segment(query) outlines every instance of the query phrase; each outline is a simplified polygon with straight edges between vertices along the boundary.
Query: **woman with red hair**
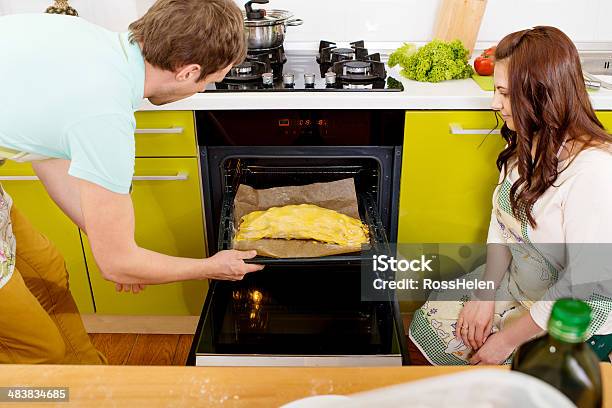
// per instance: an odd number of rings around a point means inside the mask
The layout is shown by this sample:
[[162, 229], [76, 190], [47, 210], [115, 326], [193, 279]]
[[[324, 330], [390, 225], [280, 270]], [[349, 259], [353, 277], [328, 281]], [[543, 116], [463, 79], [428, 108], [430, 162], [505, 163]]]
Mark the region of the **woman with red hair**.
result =
[[499, 364], [510, 361], [515, 348], [533, 338], [545, 333], [552, 304], [558, 297], [579, 297], [591, 306], [592, 318], [587, 341], [603, 361], [612, 351], [612, 296], [609, 289], [612, 276], [607, 262], [601, 262], [612, 241], [612, 139], [595, 115], [586, 90], [578, 52], [570, 39], [555, 27], [541, 26], [509, 34], [496, 46], [495, 91], [492, 107], [505, 121], [501, 132], [508, 145], [498, 156], [497, 165], [501, 172], [500, 183], [493, 194], [493, 207], [487, 242], [487, 263], [466, 276], [495, 282], [495, 291], [470, 291], [459, 301], [447, 301], [441, 292], [433, 292], [427, 302], [415, 314], [409, 332], [412, 343], [431, 364]]

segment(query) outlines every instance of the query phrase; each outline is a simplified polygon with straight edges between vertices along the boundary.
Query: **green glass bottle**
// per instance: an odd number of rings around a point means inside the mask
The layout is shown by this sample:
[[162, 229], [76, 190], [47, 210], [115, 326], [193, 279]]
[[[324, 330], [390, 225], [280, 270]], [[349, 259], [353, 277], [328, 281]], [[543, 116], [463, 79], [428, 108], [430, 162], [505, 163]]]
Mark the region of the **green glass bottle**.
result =
[[602, 407], [602, 383], [598, 358], [585, 341], [587, 329], [591, 320], [591, 309], [587, 304], [581, 301], [572, 299], [560, 299], [554, 303], [548, 325], [548, 334], [543, 337], [531, 341], [519, 347], [513, 359], [512, 369], [538, 378], [550, 384], [562, 392], [580, 408], [593, 407]]

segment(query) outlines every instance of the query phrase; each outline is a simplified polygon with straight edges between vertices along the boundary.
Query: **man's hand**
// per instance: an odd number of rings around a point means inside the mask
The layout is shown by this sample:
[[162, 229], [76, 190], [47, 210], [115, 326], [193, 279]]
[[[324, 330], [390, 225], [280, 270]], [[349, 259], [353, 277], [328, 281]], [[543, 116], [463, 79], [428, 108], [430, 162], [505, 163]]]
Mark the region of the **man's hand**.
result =
[[258, 271], [264, 268], [264, 265], [246, 264], [243, 259], [251, 259], [257, 255], [257, 251], [248, 251], [224, 250], [205, 260], [208, 264], [207, 266], [208, 276], [210, 279], [225, 280], [230, 280], [234, 281], [238, 280], [242, 280], [247, 273]]
[[483, 365], [498, 365], [503, 363], [513, 352], [517, 346], [511, 343], [506, 337], [503, 332], [499, 332], [490, 335], [480, 349], [472, 357], [469, 362], [474, 365], [478, 364]]
[[123, 292], [123, 291], [127, 293], [132, 292], [133, 294], [137, 294], [144, 290], [144, 288], [147, 286], [143, 284], [125, 284], [115, 283], [115, 287], [117, 292]]

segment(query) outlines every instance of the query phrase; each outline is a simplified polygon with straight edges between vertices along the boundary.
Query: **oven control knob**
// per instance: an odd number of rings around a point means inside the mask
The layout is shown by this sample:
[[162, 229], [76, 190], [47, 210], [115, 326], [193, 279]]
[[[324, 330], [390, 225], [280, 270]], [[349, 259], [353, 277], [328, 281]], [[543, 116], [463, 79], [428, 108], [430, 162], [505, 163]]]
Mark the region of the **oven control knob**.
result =
[[325, 75], [325, 82], [327, 87], [332, 87], [336, 85], [336, 80], [337, 76], [335, 72], [326, 72]]
[[262, 79], [264, 87], [272, 87], [273, 85], [274, 80], [273, 73], [271, 72], [267, 72], [262, 74]]
[[283, 84], [285, 88], [293, 88], [295, 83], [295, 79], [294, 74], [290, 73], [285, 73], [287, 74], [283, 74]]
[[304, 76], [304, 83], [306, 88], [314, 88], [315, 86], [315, 74], [313, 73], [305, 73]]

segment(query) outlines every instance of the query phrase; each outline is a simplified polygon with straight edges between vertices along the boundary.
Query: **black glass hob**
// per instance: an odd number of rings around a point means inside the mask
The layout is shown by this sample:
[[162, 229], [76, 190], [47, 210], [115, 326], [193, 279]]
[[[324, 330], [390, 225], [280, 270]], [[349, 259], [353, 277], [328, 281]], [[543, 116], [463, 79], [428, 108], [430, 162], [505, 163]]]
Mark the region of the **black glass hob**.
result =
[[205, 92], [235, 92], [240, 91], [277, 92], [400, 92], [404, 90], [403, 83], [388, 75], [385, 63], [381, 61], [381, 53], [370, 53], [362, 41], [352, 42], [344, 48], [331, 41], [321, 41], [318, 53], [299, 63], [286, 64], [292, 57], [287, 57], [283, 47], [266, 50], [249, 50], [246, 59], [239, 64], [233, 66], [222, 81], [208, 86]]

